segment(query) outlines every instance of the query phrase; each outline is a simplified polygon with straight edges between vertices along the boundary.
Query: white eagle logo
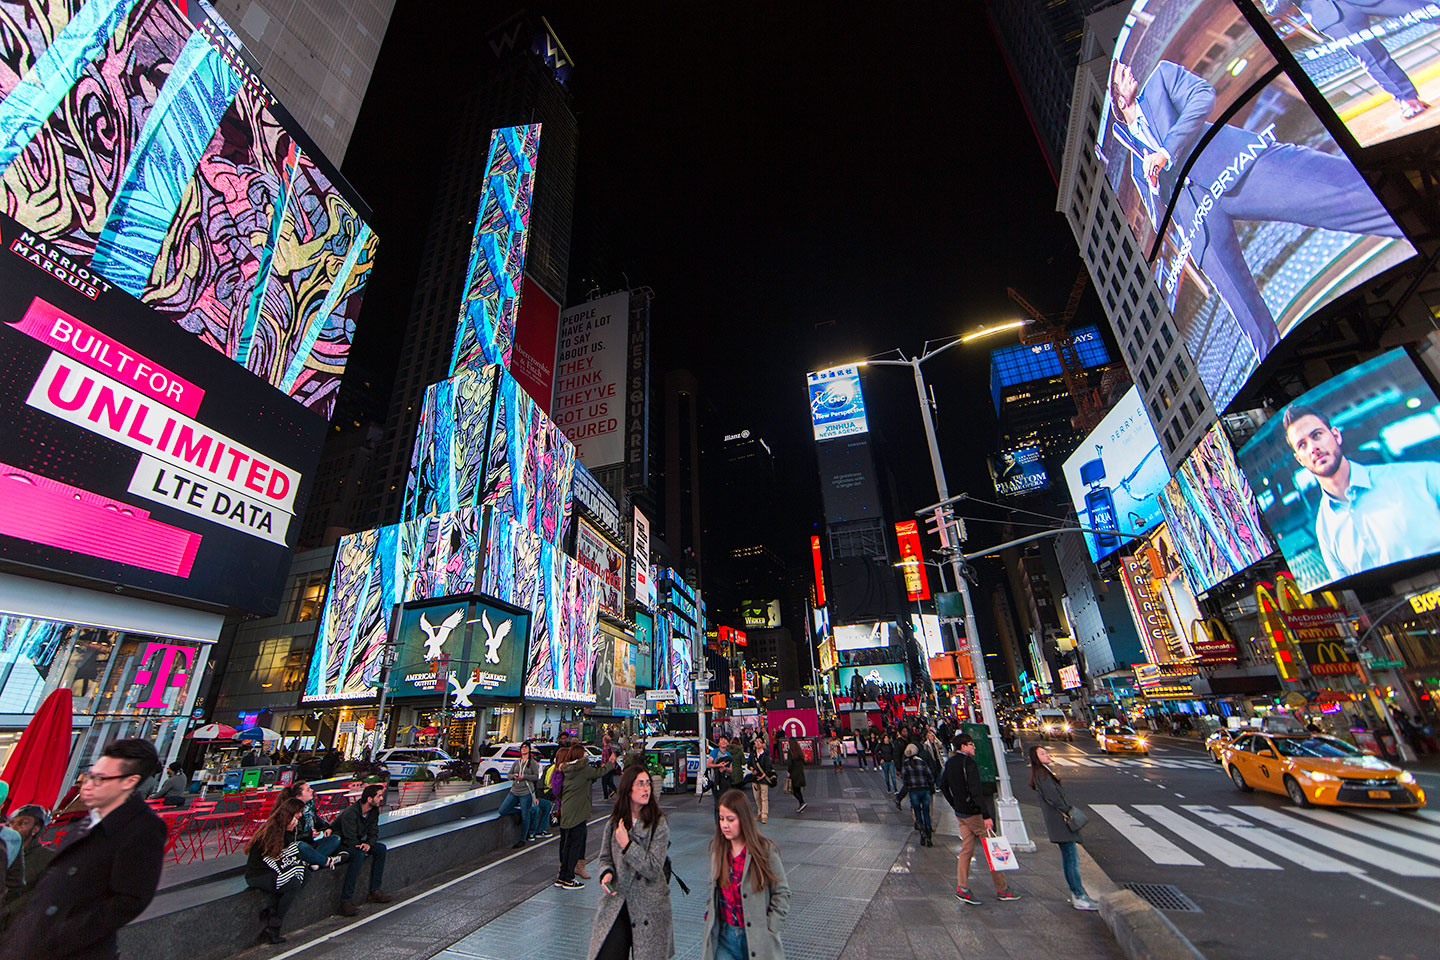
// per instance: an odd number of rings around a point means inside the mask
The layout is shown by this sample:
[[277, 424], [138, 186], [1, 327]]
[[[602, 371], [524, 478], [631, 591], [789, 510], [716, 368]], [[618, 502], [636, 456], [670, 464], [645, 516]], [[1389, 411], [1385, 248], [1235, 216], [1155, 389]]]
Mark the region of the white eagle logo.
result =
[[438, 626], [432, 624], [423, 612], [420, 618], [420, 627], [426, 636], [426, 648], [424, 656], [426, 661], [432, 661], [441, 659], [443, 646], [453, 631], [460, 623], [464, 615], [464, 609], [457, 609]]
[[454, 672], [449, 674], [449, 683], [454, 692], [454, 705], [458, 707], [472, 707], [470, 696], [480, 682], [473, 671], [463, 686], [459, 683]]
[[488, 618], [488, 614], [482, 611], [481, 624], [486, 634], [486, 662], [493, 664], [502, 663], [498, 654], [501, 643], [509, 633], [513, 624], [513, 620], [506, 620], [499, 624], [498, 629], [493, 627]]

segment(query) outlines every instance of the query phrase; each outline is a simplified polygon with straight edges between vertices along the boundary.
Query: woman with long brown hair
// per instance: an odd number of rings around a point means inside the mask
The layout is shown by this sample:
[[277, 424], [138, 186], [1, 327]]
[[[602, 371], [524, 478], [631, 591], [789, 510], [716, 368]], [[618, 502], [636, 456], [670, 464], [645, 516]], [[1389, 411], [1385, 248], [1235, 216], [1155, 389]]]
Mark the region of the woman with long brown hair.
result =
[[1039, 794], [1049, 841], [1058, 844], [1061, 854], [1063, 870], [1072, 895], [1072, 905], [1076, 910], [1089, 911], [1098, 910], [1098, 905], [1085, 891], [1079, 869], [1077, 843], [1083, 842], [1080, 833], [1084, 823], [1084, 815], [1068, 801], [1059, 778], [1050, 767], [1051, 757], [1044, 747], [1034, 744], [1028, 750], [1031, 767], [1029, 786]]
[[785, 960], [780, 936], [790, 903], [790, 890], [776, 844], [760, 834], [751, 804], [742, 790], [730, 789], [719, 798], [719, 820], [710, 846], [712, 898], [702, 942], [702, 960]]
[[270, 894], [269, 903], [260, 910], [260, 918], [263, 925], [258, 938], [260, 942], [276, 944], [285, 942], [286, 938], [279, 934], [285, 916], [303, 885], [306, 865], [301, 856], [295, 835], [305, 805], [297, 799], [290, 798], [277, 803], [266, 820], [251, 838], [247, 846], [248, 858], [245, 875], [247, 885]]
[[[673, 918], [665, 867], [670, 843], [668, 823], [655, 799], [650, 772], [642, 765], [627, 766], [621, 776], [612, 813], [606, 825], [597, 862], [603, 895], [595, 917], [588, 956], [592, 960], [667, 960], [674, 955]], [[644, 930], [644, 937], [635, 938], [632, 930]]]
[[616, 768], [612, 761], [597, 768], [590, 765], [584, 746], [573, 744], [556, 753], [557, 780], [561, 780], [559, 796], [559, 824], [561, 828], [560, 857], [560, 873], [553, 885], [568, 889], [584, 888], [584, 883], [575, 876], [589, 880], [590, 874], [584, 870], [587, 823], [592, 811], [593, 782]]

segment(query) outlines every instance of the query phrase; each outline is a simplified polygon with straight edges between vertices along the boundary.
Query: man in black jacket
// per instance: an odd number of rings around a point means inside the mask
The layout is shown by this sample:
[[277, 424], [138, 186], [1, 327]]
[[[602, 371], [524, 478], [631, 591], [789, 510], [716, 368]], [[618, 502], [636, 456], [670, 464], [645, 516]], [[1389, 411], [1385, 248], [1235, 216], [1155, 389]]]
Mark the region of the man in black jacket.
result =
[[382, 784], [370, 784], [363, 789], [360, 800], [342, 812], [333, 824], [341, 839], [341, 850], [349, 853], [350, 860], [342, 886], [341, 914], [353, 917], [357, 912], [353, 899], [361, 868], [367, 858], [371, 858], [372, 864], [368, 898], [370, 902], [387, 903], [394, 899], [381, 889], [387, 850], [386, 846], [378, 841], [378, 820], [386, 787]]
[[0, 944], [0, 958], [7, 960], [113, 960], [118, 956], [117, 931], [144, 911], [153, 898], [160, 877], [167, 834], [166, 826], [135, 792], [141, 782], [161, 769], [154, 745], [143, 739], [121, 739], [109, 744], [87, 774], [83, 774], [79, 798], [89, 809], [88, 819], [71, 831], [46, 872], [39, 879], [25, 907]]
[[[975, 745], [971, 736], [962, 733], [955, 738], [956, 751], [948, 761], [941, 776], [940, 789], [956, 813], [962, 842], [957, 864], [957, 899], [969, 904], [981, 903], [970, 892], [968, 880], [970, 864], [978, 841], [993, 830], [995, 814], [993, 802], [983, 786], [975, 757]], [[1003, 874], [992, 871], [991, 875], [997, 892], [997, 899], [1007, 901], [1019, 900], [1018, 895], [1009, 892]]]

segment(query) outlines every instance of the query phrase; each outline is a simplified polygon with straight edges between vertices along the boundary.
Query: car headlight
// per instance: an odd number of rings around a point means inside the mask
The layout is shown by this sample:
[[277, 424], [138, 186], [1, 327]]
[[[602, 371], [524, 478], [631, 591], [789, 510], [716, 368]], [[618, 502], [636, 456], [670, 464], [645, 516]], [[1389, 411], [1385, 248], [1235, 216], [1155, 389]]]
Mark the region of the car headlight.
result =
[[1303, 770], [1297, 770], [1299, 774], [1317, 782], [1339, 782], [1342, 778], [1336, 775], [1321, 771]]
[[1404, 771], [1397, 776], [1397, 780], [1402, 783], [1409, 785], [1414, 785], [1416, 781], [1412, 773], [1408, 771]]
[[1063, 724], [1063, 732], [1071, 732], [1072, 728], [1070, 724]]
[[1143, 747], [1147, 746], [1147, 741], [1142, 738], [1137, 738], [1135, 742], [1138, 746]]

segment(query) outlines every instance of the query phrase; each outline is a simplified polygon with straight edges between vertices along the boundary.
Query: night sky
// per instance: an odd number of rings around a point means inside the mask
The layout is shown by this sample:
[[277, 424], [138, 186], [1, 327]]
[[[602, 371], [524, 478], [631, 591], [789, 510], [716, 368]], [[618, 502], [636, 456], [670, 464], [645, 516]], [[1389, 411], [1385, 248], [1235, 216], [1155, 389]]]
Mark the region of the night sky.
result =
[[[897, 347], [915, 353], [925, 341], [1020, 316], [1004, 289], [1014, 285], [1043, 310], [1060, 310], [1079, 266], [1073, 239], [1054, 207], [1056, 190], [980, 5], [949, 1], [886, 5], [835, 3], [577, 3], [528, 5], [547, 17], [575, 62], [572, 88], [581, 128], [573, 275], [597, 236], [634, 286], [653, 287], [654, 373], [686, 367], [696, 374], [726, 433], [749, 427], [769, 440], [797, 505], [785, 553], [803, 550], [820, 509], [805, 391], [805, 372]], [[382, 245], [355, 346], [356, 359], [388, 377], [415, 272], [430, 200], [426, 159], [440, 150], [450, 95], [482, 74], [490, 55], [484, 32], [520, 7], [505, 3], [398, 2], [343, 171], [373, 207]], [[951, 488], [993, 497], [983, 459], [997, 441], [985, 350], [961, 347], [927, 364]], [[865, 378], [872, 430], [880, 435], [906, 512], [935, 500], [912, 379], [905, 369], [872, 368]], [[999, 538], [976, 525], [971, 545], [992, 544]]]

